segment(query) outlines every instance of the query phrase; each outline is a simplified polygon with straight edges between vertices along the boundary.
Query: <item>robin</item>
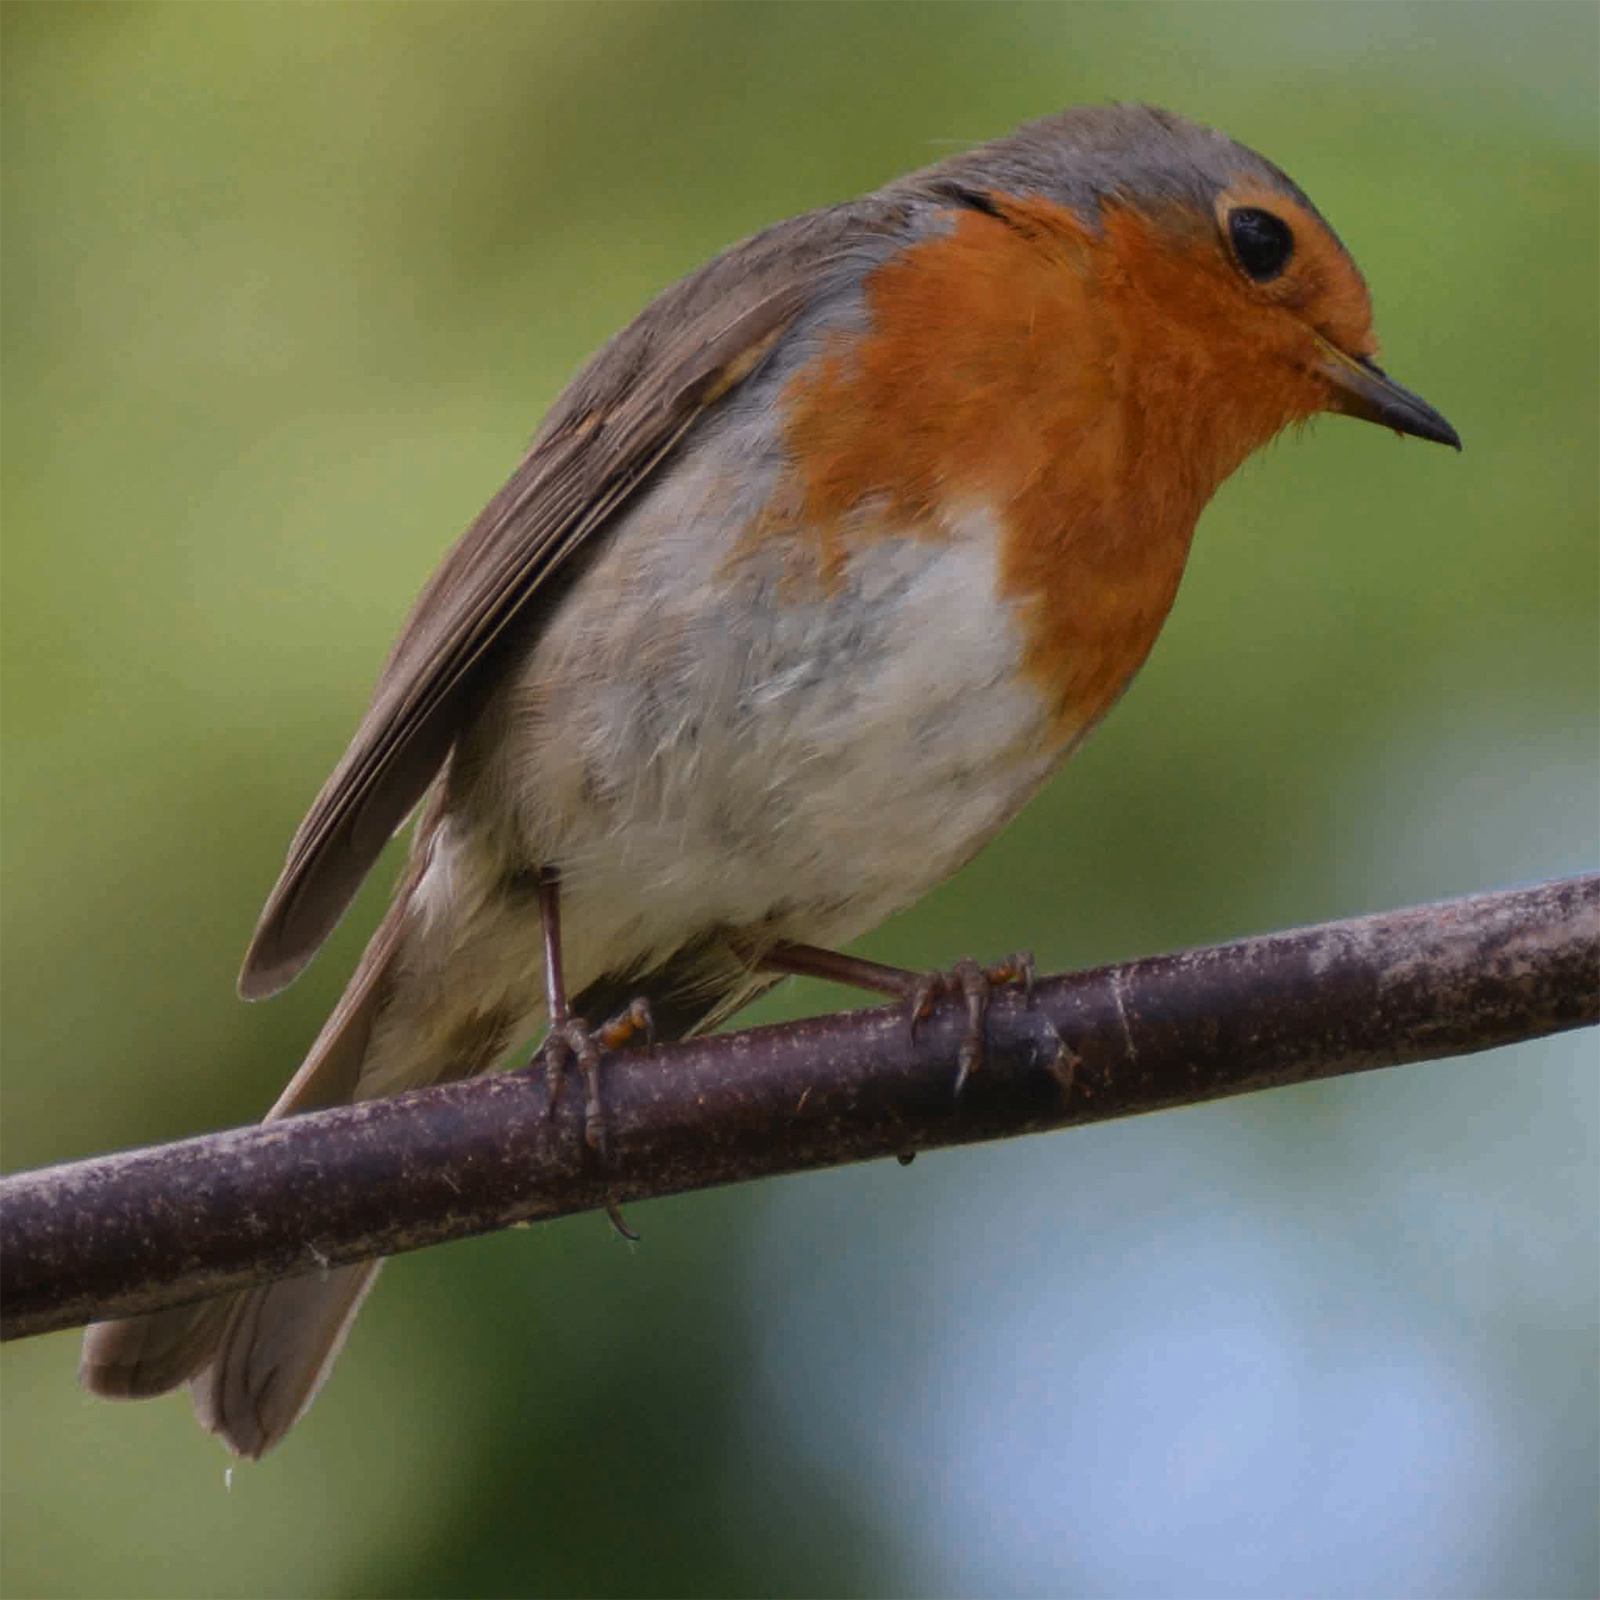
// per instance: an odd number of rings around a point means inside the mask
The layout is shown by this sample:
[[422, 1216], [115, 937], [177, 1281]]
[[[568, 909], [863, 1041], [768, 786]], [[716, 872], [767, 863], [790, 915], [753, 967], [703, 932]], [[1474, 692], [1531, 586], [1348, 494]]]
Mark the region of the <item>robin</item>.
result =
[[[1072, 109], [843, 204], [780, 223], [731, 248], [667, 291], [597, 354], [560, 397], [510, 479], [448, 555], [407, 618], [355, 736], [302, 823], [247, 953], [240, 992], [259, 999], [291, 981], [330, 933], [389, 837], [422, 801], [403, 881], [344, 995], [269, 1118], [391, 1093], [489, 1069], [543, 1028], [553, 1075], [575, 1058], [589, 1084], [590, 1135], [597, 1136], [597, 1054], [641, 1028], [675, 1039], [723, 1021], [784, 972], [819, 972], [906, 994], [916, 1015], [941, 986], [968, 999], [967, 1065], [979, 1059], [986, 982], [1026, 974], [1025, 959], [923, 981], [833, 953], [969, 861], [1082, 742], [1144, 662], [1175, 596], [1201, 509], [1234, 468], [1286, 426], [1330, 410], [1460, 448], [1447, 420], [1380, 370], [1364, 278], [1306, 195], [1280, 169], [1225, 136], [1153, 107]], [[371, 1261], [88, 1330], [81, 1379], [100, 1395], [143, 1398], [189, 1381], [200, 1420], [238, 1453], [257, 1457], [282, 1437], [315, 1394], [379, 1265]]]

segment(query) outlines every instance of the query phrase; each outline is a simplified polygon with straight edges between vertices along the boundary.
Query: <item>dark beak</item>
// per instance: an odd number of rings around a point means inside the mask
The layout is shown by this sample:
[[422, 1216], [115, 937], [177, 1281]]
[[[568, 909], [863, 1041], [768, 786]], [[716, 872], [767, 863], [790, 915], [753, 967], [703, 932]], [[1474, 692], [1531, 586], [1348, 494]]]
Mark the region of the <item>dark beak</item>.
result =
[[1348, 355], [1327, 341], [1321, 341], [1324, 355], [1320, 370], [1333, 386], [1327, 409], [1385, 426], [1402, 435], [1410, 435], [1461, 449], [1461, 441], [1455, 430], [1441, 414], [1416, 395], [1389, 377], [1371, 360]]

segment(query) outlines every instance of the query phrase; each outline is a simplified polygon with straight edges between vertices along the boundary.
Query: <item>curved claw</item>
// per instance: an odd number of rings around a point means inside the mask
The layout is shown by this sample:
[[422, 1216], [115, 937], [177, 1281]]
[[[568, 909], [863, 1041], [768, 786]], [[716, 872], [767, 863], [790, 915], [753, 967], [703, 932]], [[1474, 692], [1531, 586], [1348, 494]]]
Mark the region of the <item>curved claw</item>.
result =
[[607, 1218], [615, 1232], [629, 1243], [639, 1243], [642, 1237], [628, 1227], [617, 1204], [608, 1202], [605, 1207]]
[[969, 957], [959, 958], [948, 971], [920, 974], [910, 988], [907, 1002], [909, 1031], [914, 1041], [918, 1025], [940, 995], [960, 993], [966, 1007], [967, 1025], [959, 1048], [954, 1093], [959, 1096], [973, 1072], [981, 1069], [985, 1058], [984, 1030], [988, 1007], [993, 989], [1002, 984], [1021, 982], [1026, 1001], [1032, 1001], [1036, 967], [1032, 952], [1018, 951], [985, 968]]
[[585, 1085], [584, 1136], [586, 1145], [604, 1159], [609, 1155], [601, 1084], [601, 1053], [617, 1050], [642, 1035], [647, 1050], [654, 1049], [654, 1025], [648, 1002], [641, 996], [595, 1031], [590, 1029], [584, 1018], [570, 1017], [552, 1026], [540, 1048], [544, 1057], [547, 1093], [546, 1120], [554, 1115], [568, 1066], [575, 1060]]
[[936, 999], [948, 989], [948, 975], [934, 970], [918, 976], [907, 998], [907, 1020], [910, 1040], [914, 1043], [918, 1024], [929, 1014]]
[[969, 958], [960, 960], [948, 971], [917, 974], [811, 945], [782, 942], [757, 957], [762, 970], [779, 973], [806, 975], [899, 997], [906, 1006], [909, 1037], [914, 1043], [918, 1026], [941, 994], [960, 992], [967, 1008], [967, 1026], [958, 1056], [957, 1094], [974, 1071], [982, 1067], [984, 1056], [984, 1025], [990, 990], [999, 984], [1020, 982], [1026, 1001], [1032, 1002], [1036, 971], [1032, 952], [1018, 951], [985, 969]]

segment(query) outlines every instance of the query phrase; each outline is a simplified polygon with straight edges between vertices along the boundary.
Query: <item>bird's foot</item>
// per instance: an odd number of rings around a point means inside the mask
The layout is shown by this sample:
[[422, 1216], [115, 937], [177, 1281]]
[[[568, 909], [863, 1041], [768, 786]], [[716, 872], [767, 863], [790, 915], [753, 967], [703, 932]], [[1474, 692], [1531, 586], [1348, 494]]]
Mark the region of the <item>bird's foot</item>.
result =
[[958, 1065], [954, 1091], [958, 1097], [973, 1072], [982, 1068], [985, 1057], [985, 1025], [989, 1006], [995, 987], [1020, 983], [1026, 1001], [1031, 1002], [1036, 972], [1032, 952], [1016, 952], [987, 967], [966, 956], [960, 959], [947, 971], [934, 971], [914, 976], [915, 984], [907, 998], [909, 1029], [914, 1039], [918, 1024], [928, 1014], [936, 1000], [946, 995], [961, 995], [966, 1009], [966, 1026], [958, 1052]]
[[[586, 1145], [604, 1160], [608, 1153], [600, 1070], [602, 1052], [615, 1051], [642, 1037], [647, 1051], [654, 1047], [654, 1030], [649, 1005], [641, 996], [595, 1031], [582, 1018], [569, 1016], [552, 1023], [538, 1054], [543, 1056], [547, 1091], [547, 1116], [553, 1115], [569, 1067], [575, 1064], [585, 1086], [584, 1135]], [[612, 1223], [627, 1237], [633, 1237], [615, 1215]]]
[[966, 1026], [958, 1053], [955, 1093], [959, 1095], [973, 1072], [982, 1068], [985, 1057], [985, 1020], [994, 988], [1018, 982], [1031, 1002], [1036, 968], [1030, 952], [1016, 952], [986, 967], [969, 958], [962, 958], [946, 971], [916, 973], [809, 945], [782, 943], [763, 954], [760, 964], [768, 970], [816, 977], [904, 1000], [912, 1037], [937, 1000], [946, 995], [961, 995], [966, 1007]]

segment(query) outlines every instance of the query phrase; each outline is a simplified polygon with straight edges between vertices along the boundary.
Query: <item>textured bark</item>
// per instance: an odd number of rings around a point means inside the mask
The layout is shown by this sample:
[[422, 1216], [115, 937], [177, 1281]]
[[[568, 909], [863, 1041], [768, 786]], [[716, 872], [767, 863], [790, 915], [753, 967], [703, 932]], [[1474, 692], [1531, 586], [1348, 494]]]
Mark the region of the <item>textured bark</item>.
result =
[[280, 1122], [18, 1175], [0, 1183], [0, 1334], [15, 1338], [603, 1205], [777, 1174], [1057, 1128], [1427, 1058], [1464, 1054], [1600, 1021], [1600, 873], [1041, 980], [1031, 1002], [1002, 990], [989, 1013], [986, 1063], [957, 1098], [951, 1093], [963, 1019], [959, 1002], [940, 1005], [911, 1038], [902, 1010], [859, 1011], [610, 1057], [604, 1069], [610, 1157], [603, 1163], [585, 1147], [575, 1082], [549, 1118], [542, 1076], [507, 1073]]

